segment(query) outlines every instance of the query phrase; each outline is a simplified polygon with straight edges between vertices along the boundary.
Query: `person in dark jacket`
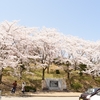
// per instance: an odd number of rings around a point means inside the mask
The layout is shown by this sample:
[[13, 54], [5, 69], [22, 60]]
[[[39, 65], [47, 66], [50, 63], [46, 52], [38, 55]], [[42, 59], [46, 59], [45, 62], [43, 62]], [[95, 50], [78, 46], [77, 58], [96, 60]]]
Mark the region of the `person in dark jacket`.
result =
[[15, 93], [16, 92], [17, 82], [16, 80], [12, 85], [13, 85], [13, 87], [11, 91], [13, 93]]

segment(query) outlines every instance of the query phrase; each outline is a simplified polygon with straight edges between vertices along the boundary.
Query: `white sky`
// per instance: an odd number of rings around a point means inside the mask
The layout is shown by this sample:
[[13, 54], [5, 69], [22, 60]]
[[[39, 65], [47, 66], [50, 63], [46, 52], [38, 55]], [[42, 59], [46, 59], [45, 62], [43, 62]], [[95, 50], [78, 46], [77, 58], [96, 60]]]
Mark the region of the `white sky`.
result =
[[0, 22], [2, 22], [6, 20], [11, 21], [16, 20], [20, 20], [19, 24], [24, 26], [33, 27], [37, 27], [41, 28], [44, 26], [48, 28], [55, 28], [60, 32], [66, 35], [70, 35], [77, 36], [86, 40], [95, 41], [100, 40], [100, 0], [0, 0], [0, 13], [1, 11], [0, 18]]

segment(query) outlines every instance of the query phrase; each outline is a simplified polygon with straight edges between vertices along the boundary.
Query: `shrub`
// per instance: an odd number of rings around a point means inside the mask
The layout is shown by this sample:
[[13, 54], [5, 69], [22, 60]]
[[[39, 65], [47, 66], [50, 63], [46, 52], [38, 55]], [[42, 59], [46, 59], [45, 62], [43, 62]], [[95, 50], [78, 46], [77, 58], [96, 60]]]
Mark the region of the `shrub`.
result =
[[60, 71], [58, 70], [56, 70], [56, 74], [60, 74]]
[[36, 92], [36, 87], [29, 86], [25, 86], [25, 92]]
[[74, 83], [72, 84], [71, 85], [71, 86], [74, 90], [78, 92], [80, 88], [81, 90], [82, 86], [80, 83]]

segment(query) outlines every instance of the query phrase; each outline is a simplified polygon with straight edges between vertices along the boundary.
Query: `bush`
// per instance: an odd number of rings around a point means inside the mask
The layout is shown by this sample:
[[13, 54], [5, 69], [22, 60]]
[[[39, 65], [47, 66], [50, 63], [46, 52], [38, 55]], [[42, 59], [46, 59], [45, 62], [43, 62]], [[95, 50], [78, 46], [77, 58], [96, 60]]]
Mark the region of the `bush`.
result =
[[56, 74], [60, 74], [60, 71], [58, 70], [56, 70]]
[[36, 87], [29, 86], [25, 86], [25, 92], [36, 92]]
[[71, 85], [71, 86], [74, 90], [78, 92], [80, 88], [81, 90], [82, 86], [80, 83], [74, 83], [72, 84]]

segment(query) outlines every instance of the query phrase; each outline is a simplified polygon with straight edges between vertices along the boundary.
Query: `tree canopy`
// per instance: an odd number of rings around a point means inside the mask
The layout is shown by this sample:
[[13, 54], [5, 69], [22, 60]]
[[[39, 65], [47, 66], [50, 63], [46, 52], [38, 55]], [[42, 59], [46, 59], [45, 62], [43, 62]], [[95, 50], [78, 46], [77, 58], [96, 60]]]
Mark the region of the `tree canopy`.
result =
[[64, 63], [67, 61], [68, 61], [72, 64], [68, 67], [70, 67], [73, 69], [79, 69], [79, 64], [81, 63], [87, 65], [87, 67], [84, 71], [84, 73], [86, 73], [96, 75], [100, 75], [100, 55], [100, 41], [95, 42], [91, 41], [88, 41], [74, 36], [66, 35], [63, 34], [57, 31], [56, 29], [43, 27], [44, 28], [31, 27], [27, 27], [18, 25], [18, 21], [13, 21], [11, 22], [5, 21], [0, 24], [0, 65], [1, 69], [6, 67], [9, 66], [16, 68], [21, 62], [22, 61], [24, 63], [29, 63], [29, 59], [34, 59], [35, 63], [38, 63], [39, 67], [44, 67], [42, 68], [49, 67], [47, 66], [54, 62]]

